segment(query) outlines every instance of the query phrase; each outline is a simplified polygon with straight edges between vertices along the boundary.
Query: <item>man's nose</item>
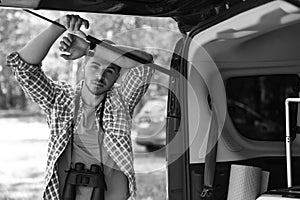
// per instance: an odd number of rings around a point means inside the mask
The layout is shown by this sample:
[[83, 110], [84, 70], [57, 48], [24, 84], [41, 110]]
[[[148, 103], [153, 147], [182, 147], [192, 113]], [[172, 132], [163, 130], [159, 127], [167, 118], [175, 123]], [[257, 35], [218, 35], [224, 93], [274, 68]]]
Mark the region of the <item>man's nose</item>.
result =
[[99, 80], [101, 79], [102, 75], [102, 74], [97, 73], [96, 75], [96, 79]]
[[104, 70], [102, 69], [100, 70], [96, 73], [96, 77], [99, 81], [102, 77], [102, 75]]

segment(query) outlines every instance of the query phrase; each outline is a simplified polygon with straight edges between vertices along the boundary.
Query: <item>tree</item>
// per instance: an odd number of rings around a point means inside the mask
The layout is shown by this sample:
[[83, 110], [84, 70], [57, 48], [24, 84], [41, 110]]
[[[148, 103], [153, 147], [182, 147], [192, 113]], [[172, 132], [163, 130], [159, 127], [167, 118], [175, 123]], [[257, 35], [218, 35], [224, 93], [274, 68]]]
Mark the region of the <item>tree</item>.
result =
[[[1, 42], [0, 51], [0, 109], [26, 109], [28, 102], [26, 97], [24, 93], [16, 81], [12, 74], [11, 69], [6, 67], [6, 57], [10, 52], [15, 51], [23, 47], [26, 43], [40, 32], [49, 25], [49, 23], [39, 19], [23, 11], [19, 10], [15, 10], [3, 9], [0, 14], [1, 19], [0, 24], [0, 44]], [[45, 71], [51, 78], [56, 79], [60, 79], [62, 76], [64, 80], [70, 78], [63, 75], [69, 74], [70, 68], [62, 68], [65, 64], [69, 66], [72, 64], [69, 62], [62, 61], [62, 59], [58, 59], [59, 55], [56, 51], [50, 51], [48, 58], [45, 61]], [[49, 12], [53, 14], [57, 12]]]
[[1, 17], [0, 26], [0, 44], [1, 42], [0, 49], [0, 109], [8, 109], [12, 107], [25, 107], [24, 102], [27, 102], [24, 94], [20, 89], [16, 82], [12, 79], [11, 70], [6, 67], [6, 57], [9, 52], [15, 49], [17, 49], [24, 45], [26, 40], [30, 34], [24, 34], [20, 30], [21, 27], [26, 29], [23, 32], [28, 33], [28, 29], [21, 26], [26, 19], [23, 18], [20, 11], [12, 10], [7, 10], [3, 9], [0, 13], [0, 19]]
[[[154, 55], [155, 62], [165, 67], [169, 66], [172, 51], [176, 41], [180, 36], [176, 23], [171, 18], [156, 18], [129, 16], [92, 14], [80, 13], [78, 14], [85, 17], [90, 20], [91, 27], [88, 33], [94, 37], [110, 39], [119, 44], [132, 46], [143, 49]], [[28, 40], [35, 36], [45, 28], [49, 23], [25, 12], [18, 10], [3, 10], [0, 14], [1, 19], [0, 24], [0, 40], [1, 44], [0, 49], [0, 109], [20, 108], [25, 109], [27, 104], [26, 97], [12, 76], [11, 70], [5, 67], [5, 59], [7, 54], [12, 51], [20, 48], [26, 44]], [[59, 54], [57, 41], [43, 62], [43, 68], [46, 74], [55, 80], [65, 80], [75, 82], [76, 77], [79, 77], [81, 72], [79, 70], [80, 61], [72, 62], [61, 59]], [[157, 71], [152, 80], [159, 85], [167, 85], [168, 81], [168, 77]], [[64, 12], [51, 11], [39, 11], [39, 13], [53, 19], [55, 19], [67, 13]]]

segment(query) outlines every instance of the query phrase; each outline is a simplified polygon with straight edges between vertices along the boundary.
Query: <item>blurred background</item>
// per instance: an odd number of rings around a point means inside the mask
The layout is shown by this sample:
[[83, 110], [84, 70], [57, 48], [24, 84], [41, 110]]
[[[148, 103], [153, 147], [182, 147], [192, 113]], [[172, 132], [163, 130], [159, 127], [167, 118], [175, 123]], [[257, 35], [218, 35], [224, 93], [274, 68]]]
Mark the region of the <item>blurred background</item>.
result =
[[[47, 140], [49, 132], [44, 115], [36, 104], [27, 98], [12, 75], [11, 70], [6, 67], [6, 56], [11, 52], [19, 49], [50, 24], [21, 10], [1, 9], [0, 16], [0, 125], [0, 199], [40, 199], [43, 188], [43, 179], [46, 163]], [[166, 195], [165, 157], [163, 151], [155, 151], [164, 146], [165, 138], [165, 128], [168, 76], [156, 71], [148, 91], [136, 108], [133, 120], [133, 129], [132, 134], [138, 185], [138, 200], [156, 200], [165, 199]], [[112, 15], [107, 15], [80, 13], [75, 13], [90, 20], [90, 28], [87, 33], [100, 39], [109, 39], [118, 44], [131, 46], [143, 49], [153, 55], [156, 63], [168, 69], [175, 42], [181, 37], [176, 22], [169, 18], [158, 18]], [[75, 84], [82, 78], [81, 60], [72, 62], [61, 59], [57, 41], [43, 62], [43, 71], [54, 80], [65, 80]], [[51, 11], [36, 11], [51, 19], [55, 19], [66, 14], [65, 12]]]

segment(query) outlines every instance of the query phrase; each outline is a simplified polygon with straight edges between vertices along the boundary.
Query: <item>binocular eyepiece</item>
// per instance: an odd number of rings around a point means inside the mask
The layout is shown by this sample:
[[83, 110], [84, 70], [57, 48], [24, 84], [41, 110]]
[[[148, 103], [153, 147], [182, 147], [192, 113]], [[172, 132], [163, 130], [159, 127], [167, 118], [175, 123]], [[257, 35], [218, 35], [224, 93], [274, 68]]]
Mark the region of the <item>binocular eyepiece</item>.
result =
[[63, 192], [63, 200], [75, 200], [76, 198], [76, 186], [78, 186], [93, 187], [92, 196], [91, 195], [91, 200], [104, 200], [104, 194], [106, 189], [107, 191], [107, 187], [105, 181], [103, 170], [99, 165], [95, 164], [94, 164], [90, 166], [90, 170], [86, 170], [84, 165], [85, 164], [77, 162], [79, 163], [75, 163], [75, 167], [74, 169], [72, 168], [67, 171], [67, 176]]

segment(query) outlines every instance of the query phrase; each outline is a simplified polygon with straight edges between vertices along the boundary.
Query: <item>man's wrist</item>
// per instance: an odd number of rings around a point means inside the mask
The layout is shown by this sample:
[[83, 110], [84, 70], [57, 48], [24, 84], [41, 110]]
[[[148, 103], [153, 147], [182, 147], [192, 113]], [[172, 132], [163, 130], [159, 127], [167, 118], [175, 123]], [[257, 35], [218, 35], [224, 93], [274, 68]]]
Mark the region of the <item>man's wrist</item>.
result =
[[86, 51], [86, 55], [90, 57], [93, 57], [95, 53], [96, 49], [96, 44], [91, 42], [92, 43], [89, 43]]
[[51, 24], [57, 27], [58, 28], [62, 29], [64, 31], [68, 30], [67, 29], [67, 27], [62, 23], [60, 22], [62, 22], [61, 19], [62, 18], [59, 18], [57, 19]]

